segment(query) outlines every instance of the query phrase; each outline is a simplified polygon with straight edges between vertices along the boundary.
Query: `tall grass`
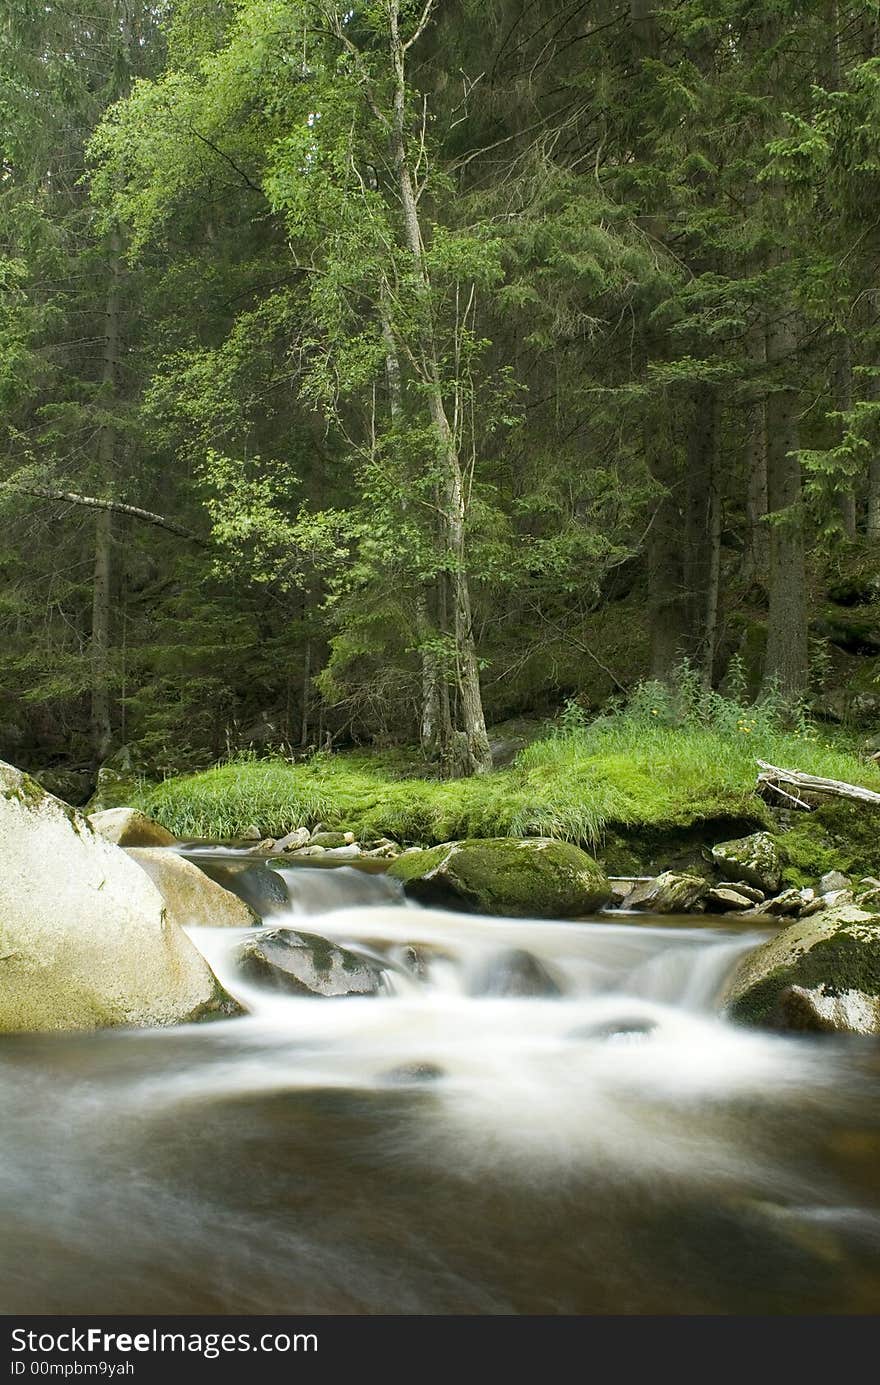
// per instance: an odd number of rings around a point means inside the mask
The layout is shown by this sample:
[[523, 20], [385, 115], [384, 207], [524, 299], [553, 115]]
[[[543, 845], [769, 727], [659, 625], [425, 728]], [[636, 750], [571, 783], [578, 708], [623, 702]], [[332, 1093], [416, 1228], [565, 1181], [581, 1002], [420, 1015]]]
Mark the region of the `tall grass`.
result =
[[591, 721], [573, 706], [507, 769], [479, 779], [445, 782], [413, 776], [415, 761], [402, 755], [320, 754], [300, 766], [281, 760], [233, 762], [188, 778], [173, 779], [143, 795], [140, 805], [180, 837], [240, 837], [249, 826], [275, 837], [297, 826], [317, 824], [353, 830], [361, 841], [386, 835], [405, 843], [430, 844], [455, 838], [503, 835], [550, 835], [598, 848], [608, 828], [686, 827], [712, 816], [761, 818], [766, 811], [754, 792], [757, 759], [878, 788], [880, 777], [872, 764], [861, 760], [852, 746], [832, 743], [800, 711], [771, 696], [753, 705], [701, 691], [686, 667], [673, 687], [648, 682], [637, 688], [627, 704]]

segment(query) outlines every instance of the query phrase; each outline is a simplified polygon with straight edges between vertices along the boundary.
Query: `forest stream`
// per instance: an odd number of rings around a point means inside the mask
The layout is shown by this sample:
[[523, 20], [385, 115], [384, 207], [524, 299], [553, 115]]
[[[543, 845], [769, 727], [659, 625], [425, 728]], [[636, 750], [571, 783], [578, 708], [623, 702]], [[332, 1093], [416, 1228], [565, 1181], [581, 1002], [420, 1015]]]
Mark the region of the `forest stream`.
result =
[[[291, 900], [264, 921], [308, 929], [385, 964], [383, 994], [345, 999], [298, 998], [243, 981], [232, 959], [243, 931], [203, 928], [190, 933], [226, 986], [249, 1011], [244, 1017], [167, 1030], [7, 1036], [0, 1051], [0, 1094], [4, 1131], [0, 1164], [0, 1304], [4, 1313], [341, 1313], [346, 1314], [853, 1313], [880, 1309], [880, 1054], [873, 1040], [777, 1035], [736, 1027], [718, 1016], [718, 992], [736, 959], [768, 935], [711, 918], [674, 920], [609, 914], [577, 922], [525, 922], [457, 915], [407, 904], [394, 881], [353, 869], [292, 866], [282, 872]], [[538, 963], [550, 994], [505, 994], [505, 976], [522, 952]]]

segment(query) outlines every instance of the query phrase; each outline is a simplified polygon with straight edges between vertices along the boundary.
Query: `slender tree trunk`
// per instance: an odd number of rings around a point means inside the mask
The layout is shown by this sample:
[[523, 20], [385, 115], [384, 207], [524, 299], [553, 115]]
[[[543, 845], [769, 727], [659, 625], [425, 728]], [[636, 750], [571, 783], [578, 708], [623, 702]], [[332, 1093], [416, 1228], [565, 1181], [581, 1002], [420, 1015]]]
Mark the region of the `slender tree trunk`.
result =
[[799, 694], [806, 688], [808, 668], [805, 561], [803, 531], [801, 466], [796, 454], [799, 444], [796, 389], [788, 382], [797, 345], [792, 311], [782, 292], [772, 310], [767, 332], [767, 363], [776, 385], [769, 393], [766, 401], [769, 534], [769, 602], [765, 685], [776, 684], [784, 693]]
[[307, 639], [304, 647], [302, 670], [302, 708], [300, 738], [300, 744], [303, 749], [309, 744], [309, 713], [311, 674], [311, 640]]
[[[112, 510], [98, 510], [96, 521], [90, 658], [92, 683], [91, 704], [91, 733], [93, 752], [98, 764], [108, 757], [112, 741], [111, 665], [113, 578], [114, 515]], [[117, 389], [120, 322], [121, 245], [116, 232], [111, 237], [108, 287], [105, 304], [105, 323], [101, 389], [101, 403], [104, 410], [112, 409]], [[98, 443], [98, 466], [103, 485], [108, 486], [115, 468], [116, 434], [111, 422], [105, 422], [100, 429]]]
[[692, 412], [688, 429], [684, 571], [687, 620], [686, 642], [688, 653], [696, 658], [704, 678], [710, 685], [714, 658], [714, 632], [717, 624], [718, 568], [720, 561], [720, 508], [718, 494], [718, 401], [716, 388], [711, 384], [697, 383], [692, 390]]
[[[869, 435], [872, 439], [872, 451], [868, 467], [867, 502], [867, 536], [870, 541], [880, 542], [880, 423], [872, 423]], [[871, 374], [865, 377], [865, 396], [868, 401], [880, 405], [880, 375]]]
[[[427, 756], [434, 754], [441, 742], [448, 741], [451, 729], [444, 725], [440, 695], [441, 671], [436, 653], [427, 646], [432, 633], [428, 592], [419, 584], [415, 594], [415, 620], [420, 649], [421, 673], [421, 704], [419, 722], [420, 742], [423, 753]], [[392, 422], [396, 423], [401, 419], [403, 404], [401, 366], [386, 305], [383, 301], [381, 312], [383, 341], [385, 346], [386, 373]]]
[[[762, 392], [748, 411], [745, 450], [747, 541], [744, 567], [747, 580], [766, 587], [768, 580], [769, 558], [769, 532], [766, 520], [768, 505], [766, 399]], [[765, 325], [760, 324], [749, 332], [747, 348], [752, 365], [757, 375], [763, 375], [766, 361]], [[763, 380], [759, 388], [763, 391]]]
[[[852, 409], [853, 397], [851, 353], [849, 339], [845, 334], [841, 334], [835, 345], [833, 391], [835, 412], [846, 413]], [[851, 539], [856, 538], [856, 495], [852, 483], [848, 482], [844, 487], [836, 491], [836, 500], [840, 515], [842, 528], [846, 536]], [[842, 422], [839, 426], [839, 434], [842, 441], [845, 431], [845, 426]]]
[[485, 773], [492, 769], [492, 758], [486, 731], [474, 637], [466, 557], [466, 523], [467, 501], [458, 447], [444, 404], [439, 360], [431, 319], [430, 290], [413, 171], [408, 157], [406, 133], [406, 47], [398, 31], [399, 6], [396, 0], [389, 5], [389, 38], [394, 77], [394, 107], [391, 147], [402, 202], [404, 235], [411, 254], [422, 299], [420, 333], [420, 346], [429, 410], [437, 445], [442, 477], [442, 541], [449, 559], [450, 601], [456, 663], [456, 684], [463, 739], [461, 752], [455, 743], [441, 747], [441, 761], [449, 770], [460, 765], [469, 773]]

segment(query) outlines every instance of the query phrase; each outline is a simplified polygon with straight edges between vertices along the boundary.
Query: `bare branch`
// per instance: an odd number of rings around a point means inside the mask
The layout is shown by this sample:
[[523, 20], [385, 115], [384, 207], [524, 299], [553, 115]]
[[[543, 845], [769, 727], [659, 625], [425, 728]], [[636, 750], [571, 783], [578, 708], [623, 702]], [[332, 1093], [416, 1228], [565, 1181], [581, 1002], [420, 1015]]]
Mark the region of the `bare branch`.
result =
[[211, 546], [208, 540], [174, 521], [153, 512], [117, 501], [88, 496], [29, 483], [1, 482], [0, 488], [24, 495], [63, 502], [83, 507], [111, 512], [139, 519], [207, 548]]

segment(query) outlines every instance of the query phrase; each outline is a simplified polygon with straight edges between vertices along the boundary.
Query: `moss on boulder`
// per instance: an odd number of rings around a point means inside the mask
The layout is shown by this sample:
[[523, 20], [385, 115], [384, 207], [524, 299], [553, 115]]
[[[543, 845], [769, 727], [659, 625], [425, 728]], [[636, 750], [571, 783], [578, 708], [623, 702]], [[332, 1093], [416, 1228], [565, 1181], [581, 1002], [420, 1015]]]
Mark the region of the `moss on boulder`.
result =
[[[731, 1017], [744, 1023], [775, 1028], [803, 1028], [804, 998], [796, 993], [794, 1005], [791, 990], [818, 992], [813, 1010], [825, 1020], [813, 1027], [828, 1030], [880, 1033], [880, 919], [850, 903], [829, 907], [791, 926], [747, 956], [732, 975], [725, 990], [724, 1001]], [[821, 1003], [833, 999], [847, 1002], [835, 1007]], [[874, 1017], [868, 1020], [859, 1019], [857, 1029], [852, 1019], [855, 1015]]]
[[548, 838], [507, 838], [456, 841], [423, 851], [405, 853], [389, 868], [389, 876], [401, 880], [407, 895], [428, 904], [485, 914], [529, 918], [579, 917], [599, 909], [611, 900], [611, 886], [601, 866], [588, 854], [572, 844]]
[[739, 839], [719, 843], [712, 848], [712, 860], [729, 879], [739, 879], [760, 889], [769, 895], [775, 894], [781, 886], [783, 866], [776, 840], [770, 833], [761, 831]]

